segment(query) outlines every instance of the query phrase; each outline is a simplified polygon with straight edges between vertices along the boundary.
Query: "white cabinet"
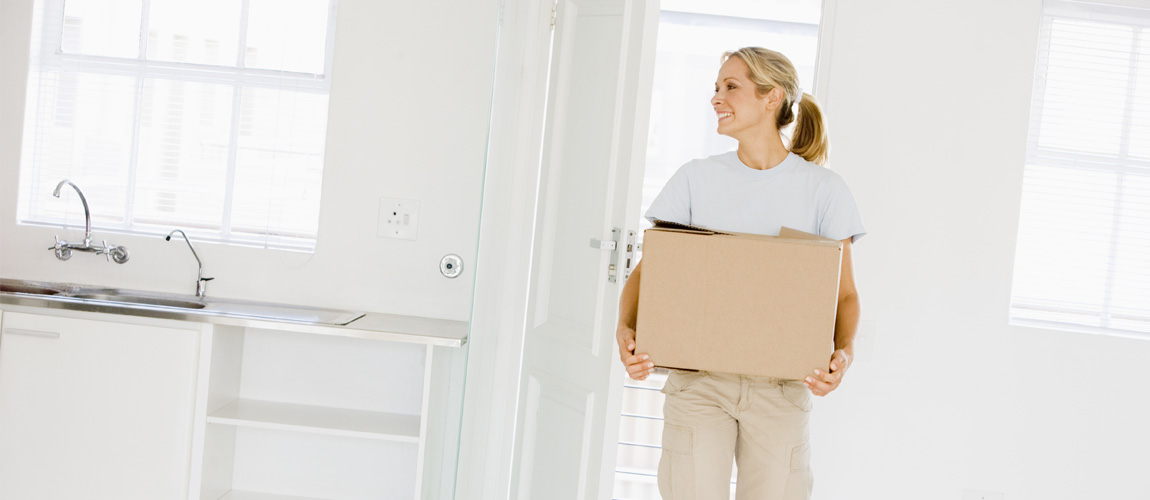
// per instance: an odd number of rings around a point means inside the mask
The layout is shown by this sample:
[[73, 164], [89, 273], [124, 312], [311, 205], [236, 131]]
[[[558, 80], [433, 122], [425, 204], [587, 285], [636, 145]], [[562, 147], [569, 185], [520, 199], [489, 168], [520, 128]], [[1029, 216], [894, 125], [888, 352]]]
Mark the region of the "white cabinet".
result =
[[0, 326], [0, 498], [50, 500], [97, 499], [129, 499], [156, 500], [185, 498], [188, 490], [201, 325], [151, 321], [135, 324], [106, 321], [114, 316], [92, 315], [106, 320], [4, 312]]

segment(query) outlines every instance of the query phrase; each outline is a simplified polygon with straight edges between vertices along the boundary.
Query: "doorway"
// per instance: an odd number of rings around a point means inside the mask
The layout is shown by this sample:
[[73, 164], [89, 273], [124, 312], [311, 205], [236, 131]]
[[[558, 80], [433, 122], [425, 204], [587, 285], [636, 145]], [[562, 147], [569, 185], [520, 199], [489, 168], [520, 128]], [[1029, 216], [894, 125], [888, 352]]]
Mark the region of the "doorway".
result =
[[[642, 216], [671, 176], [687, 161], [730, 151], [737, 147], [736, 140], [715, 133], [715, 117], [708, 103], [722, 52], [746, 46], [760, 46], [783, 52], [794, 63], [805, 91], [813, 95], [823, 6], [819, 0], [750, 2], [734, 0], [703, 2], [664, 0], [660, 9], [646, 159], [642, 183], [642, 200], [637, 227], [644, 230], [652, 225]], [[624, 375], [618, 380], [623, 386], [614, 483], [612, 498], [620, 500], [659, 500], [656, 475], [661, 448], [663, 394], [659, 393], [666, 378], [666, 370], [658, 370], [645, 381], [634, 381]], [[732, 475], [732, 499], [735, 484]]]

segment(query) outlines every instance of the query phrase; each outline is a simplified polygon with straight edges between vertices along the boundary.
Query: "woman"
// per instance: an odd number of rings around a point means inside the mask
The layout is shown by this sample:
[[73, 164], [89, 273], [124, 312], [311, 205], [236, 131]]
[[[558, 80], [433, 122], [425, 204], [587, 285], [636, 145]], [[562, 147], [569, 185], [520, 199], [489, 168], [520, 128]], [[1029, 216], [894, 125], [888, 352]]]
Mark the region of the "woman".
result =
[[[793, 64], [784, 55], [763, 48], [749, 47], [724, 54], [711, 104], [718, 118], [718, 133], [738, 139], [737, 151], [688, 162], [670, 180], [648, 210], [645, 217], [729, 231], [777, 235], [782, 225], [844, 242], [833, 354], [829, 363], [830, 371], [815, 370], [803, 382], [723, 373], [672, 370], [665, 385], [664, 430], [658, 482], [663, 499], [729, 499], [732, 456], [738, 462], [737, 499], [809, 499], [813, 483], [809, 462], [809, 416], [812, 393], [822, 397], [836, 389], [851, 364], [853, 340], [860, 310], [851, 267], [851, 244], [865, 233], [852, 195], [840, 176], [822, 166], [826, 161], [828, 142], [821, 112], [813, 98], [801, 91]], [[634, 353], [635, 325], [642, 265], [638, 264], [621, 296], [617, 339], [622, 360], [630, 377], [643, 381], [652, 371], [655, 363], [645, 353]], [[797, 120], [789, 150], [779, 130]]]

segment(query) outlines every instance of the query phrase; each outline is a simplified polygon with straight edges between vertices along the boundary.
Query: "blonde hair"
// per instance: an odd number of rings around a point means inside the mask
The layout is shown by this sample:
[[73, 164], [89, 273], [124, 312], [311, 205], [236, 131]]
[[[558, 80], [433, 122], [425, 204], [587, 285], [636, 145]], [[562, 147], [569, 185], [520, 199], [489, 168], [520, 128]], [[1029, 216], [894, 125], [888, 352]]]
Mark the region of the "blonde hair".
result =
[[[738, 57], [748, 66], [750, 79], [756, 86], [756, 90], [759, 95], [764, 95], [778, 86], [784, 93], [784, 104], [779, 111], [776, 118], [777, 127], [781, 129], [797, 120], [792, 136], [791, 151], [807, 160], [825, 166], [829, 150], [829, 139], [822, 112], [814, 97], [800, 90], [797, 72], [789, 59], [781, 53], [760, 47], [745, 47], [737, 50], [723, 53], [722, 62], [733, 56]], [[799, 102], [797, 117], [792, 109], [796, 101]]]

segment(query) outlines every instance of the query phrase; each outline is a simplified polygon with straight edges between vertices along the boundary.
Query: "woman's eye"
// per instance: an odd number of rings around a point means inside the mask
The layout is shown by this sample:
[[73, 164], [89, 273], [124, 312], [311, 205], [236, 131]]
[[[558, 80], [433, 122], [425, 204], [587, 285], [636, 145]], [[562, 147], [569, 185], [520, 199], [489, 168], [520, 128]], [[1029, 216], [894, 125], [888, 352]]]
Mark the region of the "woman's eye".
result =
[[729, 85], [728, 88], [728, 90], [732, 90], [736, 88], [735, 87], [734, 85]]

